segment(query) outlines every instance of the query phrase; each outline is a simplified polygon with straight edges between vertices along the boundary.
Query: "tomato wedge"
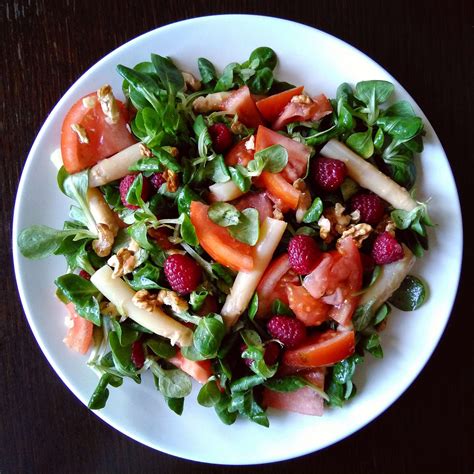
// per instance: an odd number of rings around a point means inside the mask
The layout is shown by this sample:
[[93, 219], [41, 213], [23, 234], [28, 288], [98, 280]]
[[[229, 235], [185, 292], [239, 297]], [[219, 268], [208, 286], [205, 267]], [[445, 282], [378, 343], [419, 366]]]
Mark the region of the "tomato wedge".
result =
[[292, 97], [301, 94], [304, 88], [303, 86], [300, 86], [278, 93], [257, 101], [256, 105], [260, 113], [264, 119], [271, 123], [275, 121], [285, 107], [290, 101]]
[[303, 367], [312, 368], [326, 366], [334, 364], [348, 357], [354, 353], [355, 345], [355, 336], [354, 331], [348, 331], [340, 332], [332, 330], [327, 330], [326, 332], [315, 335], [311, 337], [301, 346], [294, 349], [285, 351], [283, 355], [283, 363], [289, 366], [305, 368]]
[[288, 153], [288, 164], [280, 174], [289, 182], [292, 183], [297, 179], [303, 177], [306, 173], [308, 161], [312, 150], [307, 146], [278, 133], [263, 126], [260, 126], [257, 131], [255, 143], [255, 149], [257, 152], [270, 146], [278, 144], [284, 147]]
[[92, 341], [93, 335], [93, 323], [82, 317], [76, 312], [75, 307], [73, 303], [66, 304], [72, 324], [69, 328], [66, 336], [63, 341], [67, 347], [84, 355], [88, 350]]
[[296, 189], [289, 183], [285, 179], [281, 173], [272, 173], [264, 171], [255, 182], [256, 184], [265, 188], [270, 194], [270, 198], [276, 198], [273, 199], [279, 208], [284, 212], [290, 209], [296, 210], [301, 193], [300, 191]]
[[234, 91], [222, 102], [221, 109], [231, 114], [237, 114], [240, 122], [241, 122], [248, 127], [256, 128], [264, 122], [256, 106], [249, 89], [246, 85]]
[[190, 209], [190, 215], [191, 221], [195, 228], [198, 239], [200, 244], [203, 248], [214, 260], [236, 271], [248, 271], [252, 270], [254, 265], [253, 250], [251, 246], [238, 241], [231, 236], [226, 228], [220, 226], [212, 222], [208, 216], [208, 206], [198, 201], [192, 201]]
[[[92, 93], [80, 99], [71, 107], [64, 120], [61, 132], [61, 152], [64, 165], [67, 172], [72, 174], [92, 166], [100, 160], [108, 157], [137, 142], [128, 129], [129, 115], [127, 109], [121, 102], [117, 101], [120, 114], [117, 122], [113, 124], [108, 123], [95, 93]], [[81, 143], [77, 133], [72, 130], [72, 125], [78, 125], [84, 129], [89, 143]], [[91, 108], [86, 104], [92, 103]]]
[[192, 377], [201, 384], [205, 384], [212, 375], [213, 374], [212, 369], [211, 362], [209, 359], [200, 361], [192, 361], [185, 358], [179, 350], [172, 358], [168, 359], [168, 361]]
[[290, 309], [295, 313], [296, 318], [303, 322], [307, 326], [316, 326], [327, 320], [330, 307], [329, 305], [320, 300], [313, 298], [303, 286], [290, 285], [286, 287]]
[[320, 94], [319, 96], [313, 98], [311, 102], [307, 103], [289, 102], [279, 117], [273, 124], [272, 128], [275, 130], [281, 130], [286, 125], [291, 122], [312, 121], [317, 121], [327, 115], [331, 114], [333, 109], [330, 102], [324, 94]]
[[245, 166], [252, 160], [254, 159], [254, 155], [255, 151], [247, 149], [245, 145], [249, 139], [244, 139], [239, 142], [230, 149], [226, 154], [224, 160], [227, 166], [235, 166], [238, 164]]

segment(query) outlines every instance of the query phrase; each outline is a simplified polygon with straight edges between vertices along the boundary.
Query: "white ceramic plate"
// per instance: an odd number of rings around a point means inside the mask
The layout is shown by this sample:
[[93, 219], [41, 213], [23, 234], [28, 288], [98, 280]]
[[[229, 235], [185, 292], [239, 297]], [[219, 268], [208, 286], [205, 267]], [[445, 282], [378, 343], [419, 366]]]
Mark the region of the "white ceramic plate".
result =
[[[283, 460], [319, 450], [340, 440], [364, 426], [380, 414], [402, 394], [420, 372], [438, 343], [447, 322], [455, 296], [459, 277], [462, 251], [462, 236], [460, 207], [453, 177], [443, 149], [429, 122], [425, 118], [425, 150], [422, 154], [418, 185], [418, 199], [430, 199], [431, 216], [438, 225], [430, 236], [431, 250], [413, 271], [428, 282], [431, 296], [421, 309], [413, 313], [393, 312], [388, 328], [382, 336], [385, 359], [375, 361], [368, 357], [356, 376], [359, 394], [343, 409], [327, 410], [322, 418], [270, 411], [271, 428], [267, 429], [241, 419], [231, 427], [221, 424], [212, 410], [201, 407], [195, 402], [196, 389], [186, 402], [184, 414], [179, 418], [167, 408], [147, 376], [140, 386], [128, 381], [119, 389], [112, 389], [107, 407], [96, 413], [106, 422], [137, 441], [164, 452], [188, 459], [223, 464], [251, 464]], [[170, 56], [184, 69], [196, 72], [196, 59], [201, 56], [209, 58], [220, 68], [232, 61], [244, 61], [255, 47], [265, 45], [273, 48], [280, 57], [276, 77], [305, 87], [314, 94], [322, 92], [333, 98], [339, 84], [344, 81], [352, 83], [369, 79], [384, 79], [395, 83], [398, 98], [414, 101], [396, 80], [367, 56], [345, 43], [321, 31], [285, 20], [256, 16], [227, 15], [198, 18], [169, 25], [143, 35], [119, 48], [98, 62], [75, 83], [58, 103], [46, 121], [32, 147], [21, 178], [15, 208], [13, 231], [15, 269], [22, 302], [34, 335], [50, 363], [64, 382], [85, 405], [97, 382], [96, 376], [86, 367], [85, 358], [68, 350], [62, 342], [65, 331], [63, 322], [64, 308], [53, 298], [55, 277], [64, 272], [65, 265], [61, 256], [41, 261], [28, 261], [21, 256], [15, 243], [20, 229], [39, 222], [59, 229], [67, 215], [70, 202], [57, 190], [55, 170], [49, 161], [50, 153], [59, 146], [61, 121], [71, 105], [80, 97], [108, 82], [118, 91], [122, 82], [115, 70], [117, 64], [133, 65], [148, 59], [151, 52]], [[443, 186], [438, 185], [442, 176]]]

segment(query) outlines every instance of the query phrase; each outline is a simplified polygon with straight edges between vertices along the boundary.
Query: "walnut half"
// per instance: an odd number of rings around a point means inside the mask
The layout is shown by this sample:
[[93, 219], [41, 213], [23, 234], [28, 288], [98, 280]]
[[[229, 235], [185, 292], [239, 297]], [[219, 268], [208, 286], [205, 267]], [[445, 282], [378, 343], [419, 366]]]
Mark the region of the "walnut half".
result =
[[127, 248], [122, 248], [116, 254], [109, 258], [108, 263], [114, 269], [113, 271], [112, 278], [119, 278], [133, 271], [135, 267], [136, 263], [136, 259], [133, 251], [131, 251]]
[[161, 305], [158, 299], [158, 295], [155, 293], [151, 293], [147, 290], [143, 290], [136, 292], [132, 299], [133, 304], [137, 307], [149, 312], [153, 312], [155, 309]]
[[110, 255], [114, 242], [114, 234], [107, 224], [99, 223], [97, 226], [98, 234], [98, 238], [92, 242], [92, 247], [96, 254], [100, 257], [105, 257]]

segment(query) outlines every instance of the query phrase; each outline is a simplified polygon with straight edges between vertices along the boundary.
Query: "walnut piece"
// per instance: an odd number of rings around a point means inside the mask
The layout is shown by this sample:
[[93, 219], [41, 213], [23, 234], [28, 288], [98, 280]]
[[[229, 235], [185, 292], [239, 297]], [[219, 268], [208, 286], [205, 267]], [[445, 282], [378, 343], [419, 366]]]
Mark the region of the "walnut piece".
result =
[[136, 259], [134, 253], [127, 248], [122, 248], [116, 254], [109, 258], [107, 263], [114, 269], [112, 276], [113, 279], [121, 277], [133, 271], [135, 267], [136, 263]]
[[283, 214], [279, 208], [278, 207], [274, 207], [273, 214], [273, 218], [279, 220], [284, 220], [284, 218]]
[[116, 306], [112, 303], [108, 301], [102, 301], [100, 304], [100, 310], [101, 314], [111, 317], [116, 317], [120, 314]]
[[177, 173], [169, 169], [167, 169], [163, 172], [162, 177], [166, 180], [168, 192], [172, 193], [176, 192], [179, 186], [179, 177]]
[[89, 143], [89, 139], [86, 131], [84, 127], [83, 127], [79, 124], [74, 123], [71, 126], [72, 131], [78, 136], [79, 142], [79, 143], [83, 144], [87, 144]]
[[293, 183], [293, 187], [301, 192], [299, 199], [298, 204], [296, 211], [296, 222], [301, 223], [306, 212], [310, 208], [312, 201], [311, 196], [303, 179], [298, 179]]
[[185, 85], [185, 91], [189, 89], [193, 91], [197, 91], [201, 89], [201, 82], [192, 74], [188, 72], [182, 71], [184, 72], [181, 72]]
[[149, 312], [153, 312], [155, 309], [161, 305], [158, 299], [158, 295], [155, 293], [151, 293], [147, 290], [143, 290], [136, 292], [132, 299], [133, 304], [137, 307]]
[[160, 290], [157, 297], [159, 302], [165, 305], [170, 306], [172, 310], [176, 313], [181, 313], [187, 311], [189, 307], [187, 301], [180, 297], [176, 292], [169, 290]]
[[193, 103], [193, 108], [194, 112], [199, 113], [206, 113], [208, 112], [222, 110], [222, 106], [225, 100], [230, 94], [230, 92], [219, 92], [215, 93], [212, 93], [205, 96], [201, 96], [196, 98]]
[[[231, 124], [230, 127], [231, 132], [236, 135], [242, 135], [246, 133], [247, 133], [247, 128], [239, 121], [234, 118], [234, 119]], [[252, 134], [251, 139], [253, 136]]]
[[98, 223], [97, 225], [98, 235], [98, 239], [92, 241], [92, 247], [96, 254], [100, 257], [107, 257], [111, 252], [114, 242], [114, 234], [107, 224], [102, 223]]
[[153, 154], [152, 150], [142, 143], [140, 143], [139, 147], [140, 155], [146, 157], [152, 157], [153, 155]]
[[375, 232], [379, 233], [388, 232], [392, 235], [395, 235], [396, 226], [394, 222], [391, 218], [387, 213], [381, 221], [380, 221], [375, 230]]
[[363, 241], [368, 238], [371, 233], [373, 229], [369, 224], [363, 223], [352, 225], [345, 230], [342, 234], [339, 240], [344, 238], [348, 236], [352, 237], [357, 247], [361, 247]]
[[326, 240], [330, 236], [331, 228], [331, 223], [329, 219], [327, 219], [324, 215], [322, 216], [321, 216], [317, 223], [320, 229], [320, 235], [321, 239]]
[[301, 95], [297, 95], [292, 97], [291, 100], [292, 103], [305, 104], [310, 104], [313, 102], [311, 98], [309, 96], [302, 94]]
[[110, 85], [106, 84], [97, 90], [97, 97], [101, 105], [101, 108], [106, 118], [107, 123], [111, 124], [115, 124], [119, 121], [120, 113], [119, 108], [114, 96]]
[[250, 151], [253, 150], [255, 150], [255, 136], [253, 135], [247, 140], [246, 140], [245, 144], [245, 148]]

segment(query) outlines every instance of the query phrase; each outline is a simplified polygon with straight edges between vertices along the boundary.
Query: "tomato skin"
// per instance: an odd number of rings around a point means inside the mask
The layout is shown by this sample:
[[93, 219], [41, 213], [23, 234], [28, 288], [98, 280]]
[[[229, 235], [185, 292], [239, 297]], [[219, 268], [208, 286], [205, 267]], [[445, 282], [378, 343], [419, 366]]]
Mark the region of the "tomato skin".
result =
[[278, 144], [284, 147], [288, 153], [288, 165], [282, 170], [281, 174], [289, 183], [293, 183], [295, 180], [304, 176], [306, 172], [308, 162], [311, 152], [310, 148], [270, 129], [263, 126], [260, 126], [257, 131], [255, 143], [255, 149], [257, 152], [270, 146]]
[[237, 114], [240, 122], [241, 122], [248, 127], [256, 128], [264, 122], [256, 106], [249, 89], [246, 85], [240, 88], [232, 92], [230, 96], [226, 98], [221, 107], [225, 111], [232, 114]]
[[248, 271], [252, 270], [254, 265], [253, 248], [248, 245], [238, 241], [231, 236], [226, 228], [220, 226], [212, 222], [208, 216], [208, 206], [198, 201], [192, 201], [190, 209], [190, 219], [196, 230], [196, 233], [200, 244], [207, 253], [216, 261], [236, 271]]
[[355, 335], [354, 331], [347, 331], [341, 332], [330, 330], [325, 331], [327, 332], [317, 334], [308, 338], [304, 344], [294, 349], [285, 351], [282, 359], [284, 364], [293, 367], [310, 368], [321, 367], [331, 365], [345, 359], [354, 353], [355, 347]]
[[[120, 113], [117, 123], [113, 124], [108, 123], [95, 93], [92, 93], [80, 99], [71, 107], [64, 120], [61, 131], [61, 152], [64, 166], [67, 172], [71, 174], [93, 166], [99, 161], [112, 155], [137, 142], [127, 128], [129, 117], [127, 109], [121, 102], [117, 100]], [[76, 123], [85, 129], [89, 143], [81, 143], [77, 135], [70, 127]], [[84, 99], [96, 102], [92, 107], [86, 107]]]
[[286, 287], [290, 309], [295, 313], [296, 318], [303, 322], [307, 326], [315, 326], [319, 325], [328, 319], [328, 315], [330, 308], [330, 306], [319, 299], [313, 298], [303, 286], [290, 285]]
[[271, 123], [276, 120], [285, 107], [290, 101], [292, 97], [301, 94], [303, 91], [304, 87], [300, 86], [270, 96], [257, 101], [256, 105], [260, 113], [266, 121]]
[[254, 183], [265, 188], [275, 200], [279, 208], [284, 212], [290, 209], [296, 210], [297, 208], [301, 192], [293, 187], [293, 186], [286, 181], [281, 173], [271, 173], [265, 170]]
[[273, 203], [268, 197], [265, 192], [249, 192], [244, 195], [236, 200], [230, 203], [235, 206], [241, 212], [246, 209], [251, 208], [256, 209], [259, 213], [259, 220], [261, 225], [266, 218], [267, 217], [273, 217]]
[[192, 377], [201, 384], [205, 384], [212, 375], [213, 374], [212, 369], [211, 362], [209, 359], [200, 361], [192, 361], [185, 358], [179, 350], [175, 355], [176, 356], [171, 357], [168, 361]]
[[247, 149], [245, 145], [249, 139], [244, 139], [239, 142], [230, 149], [225, 155], [224, 160], [227, 166], [235, 166], [238, 164], [245, 166], [252, 160], [254, 159], [254, 155], [255, 151]]
[[66, 307], [69, 313], [69, 316], [72, 321], [72, 327], [69, 328], [66, 336], [63, 341], [68, 348], [85, 355], [88, 350], [92, 342], [93, 334], [93, 323], [80, 316], [77, 312], [73, 303], [67, 303]]

